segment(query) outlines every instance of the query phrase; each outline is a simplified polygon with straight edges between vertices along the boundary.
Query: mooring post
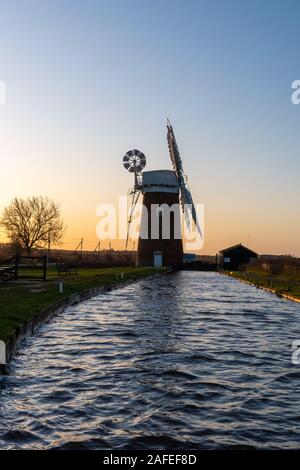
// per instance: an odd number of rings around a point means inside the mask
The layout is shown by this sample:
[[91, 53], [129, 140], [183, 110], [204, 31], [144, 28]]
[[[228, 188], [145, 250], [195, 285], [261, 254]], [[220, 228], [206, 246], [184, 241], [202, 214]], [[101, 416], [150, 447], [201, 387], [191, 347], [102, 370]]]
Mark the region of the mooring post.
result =
[[0, 366], [6, 364], [6, 345], [4, 341], [0, 340]]

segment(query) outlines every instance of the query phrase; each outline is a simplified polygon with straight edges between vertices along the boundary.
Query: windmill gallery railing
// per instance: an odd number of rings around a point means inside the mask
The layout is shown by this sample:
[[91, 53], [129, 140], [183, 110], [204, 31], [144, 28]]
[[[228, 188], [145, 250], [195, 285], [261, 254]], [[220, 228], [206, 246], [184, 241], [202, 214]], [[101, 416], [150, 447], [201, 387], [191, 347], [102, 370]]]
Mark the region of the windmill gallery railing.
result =
[[[46, 282], [47, 276], [48, 256], [16, 256], [4, 262], [0, 263], [0, 281], [6, 281], [21, 278], [27, 278], [42, 279]], [[35, 270], [41, 271], [41, 276], [34, 275]]]

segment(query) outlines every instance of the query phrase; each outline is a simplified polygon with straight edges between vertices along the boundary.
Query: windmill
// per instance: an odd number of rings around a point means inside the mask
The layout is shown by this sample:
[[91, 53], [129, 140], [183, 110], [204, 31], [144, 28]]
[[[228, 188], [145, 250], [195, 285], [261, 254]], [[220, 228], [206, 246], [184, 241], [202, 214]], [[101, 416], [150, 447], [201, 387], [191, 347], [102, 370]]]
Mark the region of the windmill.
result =
[[[191, 226], [190, 216], [195, 224], [197, 230], [202, 237], [201, 231], [190, 191], [187, 184], [187, 179], [183, 171], [182, 162], [172, 127], [168, 120], [167, 127], [167, 137], [171, 161], [173, 166], [173, 170], [166, 170], [142, 171], [146, 163], [146, 159], [143, 153], [135, 149], [127, 152], [123, 159], [123, 166], [130, 172], [134, 173], [134, 186], [130, 193], [132, 200], [128, 222], [127, 243], [133, 214], [140, 194], [143, 194], [143, 205], [136, 263], [138, 265], [153, 265], [157, 266], [168, 265], [180, 265], [183, 260], [183, 248], [181, 232], [181, 224], [180, 211], [172, 210], [181, 205], [187, 226]], [[157, 231], [153, 223], [153, 214], [156, 210], [157, 220]], [[168, 218], [163, 217], [165, 209], [169, 209]], [[166, 232], [169, 236], [165, 237]]]

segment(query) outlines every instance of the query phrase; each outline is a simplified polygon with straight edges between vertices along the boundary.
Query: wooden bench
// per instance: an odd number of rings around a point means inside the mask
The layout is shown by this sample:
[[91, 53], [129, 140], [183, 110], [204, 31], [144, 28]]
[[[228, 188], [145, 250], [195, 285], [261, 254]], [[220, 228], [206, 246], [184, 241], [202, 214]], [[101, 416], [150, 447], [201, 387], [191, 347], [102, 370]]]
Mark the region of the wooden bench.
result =
[[73, 266], [69, 264], [65, 263], [57, 263], [57, 271], [59, 275], [63, 273], [65, 273], [65, 275], [69, 275], [74, 274], [77, 276], [78, 274], [78, 268], [77, 266]]
[[0, 281], [7, 281], [11, 280], [15, 278], [15, 267], [9, 266], [1, 266], [0, 269]]

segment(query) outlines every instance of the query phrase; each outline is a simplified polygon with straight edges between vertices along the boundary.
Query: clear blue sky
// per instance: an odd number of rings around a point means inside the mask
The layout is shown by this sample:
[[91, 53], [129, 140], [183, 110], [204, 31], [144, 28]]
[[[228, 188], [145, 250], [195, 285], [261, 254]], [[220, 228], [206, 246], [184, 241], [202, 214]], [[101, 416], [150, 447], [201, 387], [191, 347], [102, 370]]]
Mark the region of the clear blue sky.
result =
[[132, 182], [121, 166], [121, 157], [129, 148], [140, 148], [147, 156], [147, 169], [169, 168], [165, 124], [168, 116], [173, 124], [194, 199], [205, 204], [206, 218], [206, 240], [203, 252], [212, 253], [229, 244], [249, 240], [250, 246], [260, 252], [289, 253], [300, 255], [300, 226], [299, 145], [300, 107], [291, 103], [291, 82], [300, 78], [299, 52], [300, 44], [300, 3], [296, 1], [145, 1], [37, 0], [17, 1], [0, 1], [0, 79], [7, 83], [7, 105], [0, 105], [0, 147], [1, 169], [0, 209], [16, 195], [44, 194], [60, 201], [69, 227], [66, 244], [83, 235], [93, 242], [95, 235], [95, 210], [98, 203], [108, 202], [125, 193]]

